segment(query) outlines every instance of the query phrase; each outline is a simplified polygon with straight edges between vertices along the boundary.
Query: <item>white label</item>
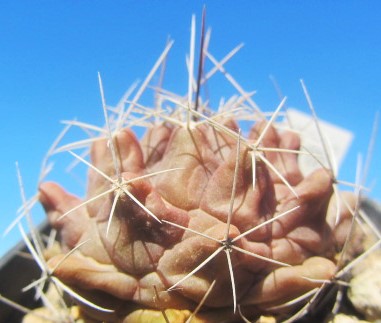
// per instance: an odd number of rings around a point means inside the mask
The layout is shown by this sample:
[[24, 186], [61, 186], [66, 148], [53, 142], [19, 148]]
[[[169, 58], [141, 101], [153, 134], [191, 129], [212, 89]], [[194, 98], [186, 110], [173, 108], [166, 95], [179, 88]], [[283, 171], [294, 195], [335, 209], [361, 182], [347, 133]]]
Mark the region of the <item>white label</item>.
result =
[[[312, 116], [294, 109], [288, 109], [284, 120], [283, 124], [297, 132], [300, 136], [302, 145], [301, 150], [311, 152], [316, 157], [301, 154], [298, 159], [301, 170], [305, 176], [315, 169], [323, 166], [328, 168], [333, 167], [334, 174], [336, 174], [350, 146], [354, 136], [352, 132], [322, 120], [318, 119], [318, 122], [322, 137], [320, 135], [317, 127], [316, 122]], [[324, 146], [326, 146], [330, 161], [327, 160]]]

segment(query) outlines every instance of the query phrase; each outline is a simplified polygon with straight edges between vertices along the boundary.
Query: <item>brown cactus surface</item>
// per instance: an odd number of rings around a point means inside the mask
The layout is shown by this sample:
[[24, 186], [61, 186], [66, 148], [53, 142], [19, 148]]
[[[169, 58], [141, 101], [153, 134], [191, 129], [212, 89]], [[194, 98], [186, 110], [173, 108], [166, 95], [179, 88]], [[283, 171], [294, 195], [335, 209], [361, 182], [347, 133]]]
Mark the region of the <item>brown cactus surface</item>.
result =
[[[57, 229], [61, 238], [62, 252], [48, 260], [49, 267], [53, 268], [60, 263], [53, 274], [64, 283], [81, 292], [92, 302], [115, 311], [107, 320], [120, 320], [137, 308], [167, 308], [192, 311], [197, 307], [214, 281], [215, 285], [204, 303], [203, 311], [217, 313], [229, 309], [233, 314], [235, 301], [248, 316], [278, 312], [272, 309], [307, 293], [335, 275], [335, 253], [342, 247], [337, 242], [334, 229], [327, 219], [337, 216], [329, 213], [328, 207], [333, 194], [331, 173], [322, 168], [305, 177], [299, 171], [296, 153], [300, 145], [298, 135], [289, 131], [280, 133], [272, 126], [266, 128], [266, 122], [260, 122], [253, 126], [247, 138], [233, 138], [208, 123], [189, 128], [163, 123], [149, 128], [140, 142], [129, 129], [124, 129], [116, 135], [114, 141], [120, 167], [120, 178], [116, 177], [114, 166], [107, 139], [100, 139], [93, 144], [91, 150], [91, 167], [88, 177], [87, 203], [68, 193], [57, 184], [50, 182], [40, 185], [40, 198], [53, 228]], [[272, 150], [258, 152], [262, 158], [255, 156], [251, 147], [263, 132], [261, 146]], [[224, 119], [219, 123], [237, 134], [238, 126], [233, 119]], [[62, 261], [68, 251], [84, 241], [82, 247]], [[351, 215], [344, 208], [340, 219], [345, 222]], [[268, 161], [279, 173], [270, 168], [263, 160]], [[238, 139], [242, 142], [237, 150]]]

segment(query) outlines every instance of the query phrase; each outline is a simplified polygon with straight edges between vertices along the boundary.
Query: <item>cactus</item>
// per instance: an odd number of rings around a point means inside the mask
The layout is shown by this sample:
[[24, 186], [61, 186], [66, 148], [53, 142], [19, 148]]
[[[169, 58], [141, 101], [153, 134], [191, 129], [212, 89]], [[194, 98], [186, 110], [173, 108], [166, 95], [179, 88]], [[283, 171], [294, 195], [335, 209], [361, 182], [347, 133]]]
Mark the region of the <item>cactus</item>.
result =
[[[58, 232], [59, 247], [40, 250], [37, 236], [32, 234], [34, 245], [28, 245], [43, 271], [42, 278], [28, 287], [36, 287], [49, 282], [58, 296], [52, 315], [60, 322], [73, 321], [80, 318], [88, 322], [236, 322], [258, 319], [262, 316], [271, 316], [279, 320], [293, 321], [310, 313], [326, 291], [344, 278], [357, 256], [364, 252], [363, 248], [349, 244], [351, 238], [364, 239], [365, 234], [355, 223], [364, 222], [364, 218], [357, 215], [358, 194], [339, 192], [334, 171], [325, 165], [308, 174], [303, 174], [298, 164], [298, 155], [307, 153], [313, 161], [322, 159], [303, 149], [299, 135], [291, 128], [281, 130], [276, 122], [279, 112], [285, 105], [285, 98], [268, 118], [232, 78], [228, 78], [241, 94], [213, 110], [199, 96], [199, 87], [208, 80], [202, 77], [204, 54], [227, 76], [224, 69], [201, 44], [199, 78], [193, 79], [194, 43], [194, 23], [193, 19], [188, 94], [184, 99], [160, 88], [156, 90], [156, 106], [150, 110], [137, 102], [159, 66], [163, 63], [172, 43], [168, 44], [148, 77], [131, 101], [125, 100], [115, 109], [107, 106], [99, 76], [106, 127], [101, 128], [74, 121], [70, 125], [100, 132], [98, 136], [57, 148], [57, 142], [50, 152], [69, 152], [76, 161], [88, 166], [87, 193], [83, 199], [69, 193], [56, 182], [42, 182], [39, 187], [38, 198], [45, 210], [52, 228]], [[133, 124], [147, 127], [144, 135], [140, 140], [133, 130]], [[249, 131], [241, 130], [242, 121], [251, 123]], [[36, 319], [38, 312], [31, 312], [24, 321]], [[63, 296], [67, 293], [77, 305], [70, 305]], [[82, 153], [72, 151], [85, 147]]]

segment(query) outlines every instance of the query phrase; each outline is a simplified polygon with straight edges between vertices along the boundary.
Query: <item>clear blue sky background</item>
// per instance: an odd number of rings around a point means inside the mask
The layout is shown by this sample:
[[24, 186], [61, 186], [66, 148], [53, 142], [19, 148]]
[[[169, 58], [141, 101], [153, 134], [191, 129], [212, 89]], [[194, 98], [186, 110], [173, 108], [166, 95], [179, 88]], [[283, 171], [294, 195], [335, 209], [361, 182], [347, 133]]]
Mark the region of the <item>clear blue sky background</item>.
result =
[[[28, 198], [36, 191], [41, 159], [62, 127], [58, 121], [76, 118], [102, 125], [102, 112], [97, 80], [97, 71], [102, 73], [107, 102], [114, 105], [133, 81], [144, 78], [163, 49], [169, 35], [176, 41], [169, 57], [165, 88], [184, 94], [187, 88], [187, 74], [184, 63], [189, 44], [190, 15], [195, 12], [199, 26], [203, 3], [207, 8], [207, 25], [212, 27], [211, 52], [220, 59], [239, 43], [244, 42], [245, 46], [226, 67], [246, 90], [258, 90], [254, 100], [265, 110], [272, 110], [278, 105], [279, 99], [269, 78], [270, 74], [275, 76], [284, 94], [288, 96], [288, 105], [307, 111], [307, 105], [298, 79], [304, 78], [320, 118], [355, 132], [355, 138], [340, 174], [341, 179], [354, 181], [357, 152], [366, 152], [375, 113], [381, 106], [381, 2], [377, 1], [93, 1], [28, 1], [0, 1], [0, 109], [1, 113], [0, 134], [1, 155], [0, 180], [0, 233], [11, 222], [21, 201], [16, 176], [15, 161], [19, 162]], [[367, 184], [374, 186], [370, 196], [380, 202], [381, 198], [379, 166], [381, 149], [379, 133]], [[15, 229], [7, 238], [0, 240], [0, 255], [20, 238]], [[221, 84], [214, 93], [229, 96], [235, 92], [221, 77]], [[56, 172], [51, 176], [64, 184], [67, 175], [61, 176]], [[43, 218], [42, 211], [35, 209], [38, 220]]]

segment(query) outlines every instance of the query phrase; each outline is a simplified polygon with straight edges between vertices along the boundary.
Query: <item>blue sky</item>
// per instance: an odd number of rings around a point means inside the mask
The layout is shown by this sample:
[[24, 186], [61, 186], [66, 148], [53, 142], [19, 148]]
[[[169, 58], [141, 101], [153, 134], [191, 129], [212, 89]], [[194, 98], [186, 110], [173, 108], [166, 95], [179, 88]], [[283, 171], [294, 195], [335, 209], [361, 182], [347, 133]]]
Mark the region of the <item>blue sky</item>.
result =
[[[307, 111], [307, 106], [299, 80], [303, 78], [308, 88], [319, 117], [354, 132], [355, 138], [340, 173], [340, 179], [354, 181], [357, 153], [365, 154], [370, 137], [374, 116], [381, 106], [381, 25], [380, 20], [381, 2], [375, 1], [91, 1], [42, 1], [36, 2], [19, 0], [0, 2], [0, 109], [1, 113], [0, 144], [2, 148], [0, 174], [0, 233], [11, 222], [21, 201], [16, 177], [15, 160], [19, 163], [27, 196], [32, 196], [36, 188], [42, 158], [62, 127], [60, 120], [76, 119], [102, 125], [102, 114], [97, 75], [98, 70], [102, 75], [107, 101], [115, 105], [126, 89], [137, 79], [143, 80], [164, 48], [168, 36], [175, 40], [168, 62], [168, 74], [164, 85], [168, 89], [184, 94], [187, 88], [187, 74], [185, 66], [185, 56], [188, 50], [191, 14], [195, 13], [199, 27], [203, 4], [206, 4], [207, 13], [206, 24], [213, 29], [209, 50], [220, 59], [242, 41], [245, 47], [225, 66], [246, 90], [258, 90], [254, 100], [265, 110], [273, 110], [280, 102], [268, 75], [273, 75], [288, 99], [287, 105]], [[379, 131], [367, 184], [373, 187], [370, 197], [381, 201], [380, 174], [377, 166], [380, 162], [381, 140]], [[221, 82], [211, 95], [228, 97], [236, 92], [221, 77]], [[20, 238], [19, 233], [15, 230], [0, 242], [0, 255]], [[65, 183], [66, 177], [54, 172], [52, 178]], [[37, 220], [43, 219], [41, 210], [35, 209]]]

